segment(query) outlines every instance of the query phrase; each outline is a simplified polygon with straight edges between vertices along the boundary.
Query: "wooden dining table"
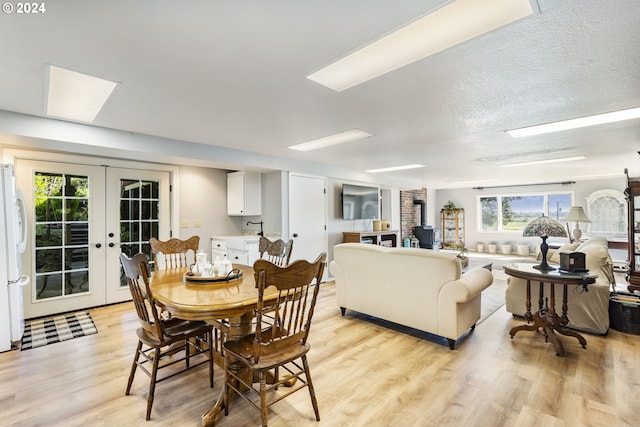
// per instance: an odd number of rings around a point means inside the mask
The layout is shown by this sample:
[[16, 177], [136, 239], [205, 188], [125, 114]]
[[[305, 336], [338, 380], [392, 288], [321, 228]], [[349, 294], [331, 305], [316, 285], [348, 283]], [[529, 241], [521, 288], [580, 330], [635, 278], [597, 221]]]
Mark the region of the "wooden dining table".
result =
[[[244, 265], [234, 264], [234, 268], [238, 269], [241, 274], [231, 274], [233, 278], [229, 280], [223, 279], [207, 280], [188, 276], [189, 269], [178, 269], [154, 271], [150, 280], [150, 284], [154, 297], [161, 306], [173, 316], [188, 320], [204, 320], [224, 330], [224, 339], [231, 339], [243, 337], [253, 332], [254, 309], [257, 307], [258, 293], [253, 267]], [[221, 389], [220, 394], [212, 408], [202, 416], [202, 426], [214, 426], [223, 408], [223, 397]], [[214, 354], [215, 361], [218, 366], [224, 367], [224, 358], [221, 351], [221, 346], [216, 345], [216, 350]], [[275, 287], [265, 289], [265, 301], [269, 301], [271, 296], [275, 299], [277, 293]]]

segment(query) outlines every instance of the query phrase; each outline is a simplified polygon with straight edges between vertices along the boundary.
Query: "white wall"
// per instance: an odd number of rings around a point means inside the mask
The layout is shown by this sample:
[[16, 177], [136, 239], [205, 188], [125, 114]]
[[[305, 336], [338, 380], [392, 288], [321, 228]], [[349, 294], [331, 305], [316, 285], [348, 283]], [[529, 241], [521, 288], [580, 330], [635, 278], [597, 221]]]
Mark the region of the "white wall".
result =
[[[263, 229], [266, 236], [281, 236], [288, 220], [288, 213], [286, 209], [286, 194], [283, 190], [286, 180], [286, 172], [280, 171], [261, 174], [262, 208], [262, 215], [256, 216], [227, 216], [227, 175], [229, 171], [221, 169], [182, 166], [179, 171], [176, 189], [179, 194], [179, 222], [188, 221], [189, 227], [179, 229], [178, 237], [184, 239], [196, 234], [201, 236], [201, 249], [206, 250], [209, 246], [208, 242], [210, 237], [214, 235], [238, 235], [250, 233], [257, 233], [261, 226], [252, 224], [246, 225], [248, 221], [255, 222], [264, 221]], [[200, 220], [200, 227], [194, 227], [194, 220]]]
[[[262, 197], [262, 215], [256, 219], [247, 219], [247, 221], [256, 221], [264, 220], [263, 229], [266, 236], [281, 237], [288, 239], [288, 233], [282, 233], [286, 228], [284, 221], [288, 218], [287, 206], [285, 202], [288, 190], [283, 188], [283, 182], [286, 182], [287, 173], [284, 171], [276, 171], [278, 172], [261, 173]], [[246, 226], [246, 220], [243, 224], [243, 229], [248, 230], [259, 231], [259, 225], [254, 225]]]
[[[227, 170], [207, 168], [182, 166], [179, 170], [177, 182], [177, 186], [174, 186], [174, 191], [178, 191], [178, 205], [179, 225], [184, 221], [188, 221], [189, 227], [184, 228], [180, 226], [178, 233], [174, 232], [174, 236], [184, 239], [194, 235], [200, 235], [200, 249], [205, 250], [210, 249], [210, 236], [217, 235], [242, 234], [242, 217], [231, 217], [227, 215]], [[194, 227], [194, 220], [200, 220], [200, 227]]]

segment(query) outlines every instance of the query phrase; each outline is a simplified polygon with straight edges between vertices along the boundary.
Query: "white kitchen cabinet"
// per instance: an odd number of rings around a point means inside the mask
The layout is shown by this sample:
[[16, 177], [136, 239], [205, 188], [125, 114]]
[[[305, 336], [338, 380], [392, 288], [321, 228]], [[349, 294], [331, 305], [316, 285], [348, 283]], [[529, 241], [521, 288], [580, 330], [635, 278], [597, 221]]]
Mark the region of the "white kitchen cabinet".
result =
[[227, 236], [219, 235], [211, 237], [211, 241], [212, 263], [218, 256], [222, 262], [226, 258], [234, 264], [252, 265], [259, 257], [259, 237], [254, 235], [248, 236]]
[[227, 175], [227, 201], [228, 215], [233, 216], [252, 216], [261, 215], [261, 178], [259, 173], [241, 172], [232, 172]]
[[211, 253], [212, 251], [211, 260], [212, 264], [217, 257], [222, 261], [228, 258], [228, 253], [226, 243], [226, 239], [213, 237], [211, 239]]
[[249, 264], [249, 259], [247, 251], [243, 251], [235, 249], [229, 249], [228, 252], [229, 257], [228, 258], [232, 263], [233, 264], [252, 265], [253, 264]]

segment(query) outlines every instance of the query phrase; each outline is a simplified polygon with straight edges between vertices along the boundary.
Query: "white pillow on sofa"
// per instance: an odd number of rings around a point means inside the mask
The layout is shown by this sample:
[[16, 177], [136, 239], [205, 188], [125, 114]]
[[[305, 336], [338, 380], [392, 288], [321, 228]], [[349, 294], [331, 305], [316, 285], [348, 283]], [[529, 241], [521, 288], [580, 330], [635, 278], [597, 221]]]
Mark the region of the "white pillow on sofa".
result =
[[583, 250], [584, 249], [594, 245], [603, 247], [608, 248], [608, 242], [606, 238], [602, 237], [593, 237], [581, 243], [576, 250], [577, 251], [582, 252]]

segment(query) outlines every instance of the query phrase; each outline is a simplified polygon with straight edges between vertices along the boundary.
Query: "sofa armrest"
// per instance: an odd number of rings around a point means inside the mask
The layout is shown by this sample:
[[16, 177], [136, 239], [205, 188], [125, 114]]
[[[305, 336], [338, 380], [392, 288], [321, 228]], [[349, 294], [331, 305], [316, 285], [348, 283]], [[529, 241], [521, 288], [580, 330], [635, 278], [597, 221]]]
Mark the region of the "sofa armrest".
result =
[[487, 268], [479, 267], [471, 270], [462, 275], [460, 279], [445, 283], [441, 289], [439, 298], [450, 300], [460, 303], [466, 302], [474, 298], [481, 292], [492, 284], [493, 280], [493, 275]]

